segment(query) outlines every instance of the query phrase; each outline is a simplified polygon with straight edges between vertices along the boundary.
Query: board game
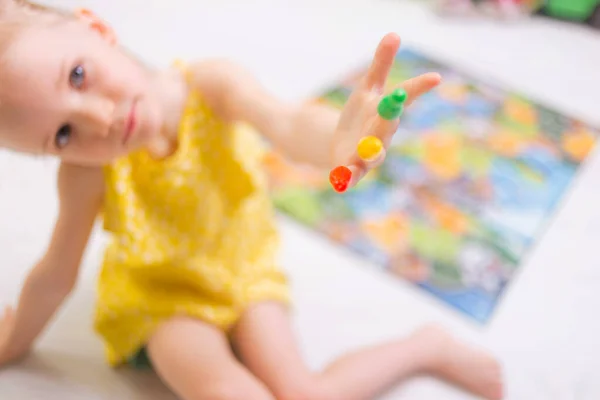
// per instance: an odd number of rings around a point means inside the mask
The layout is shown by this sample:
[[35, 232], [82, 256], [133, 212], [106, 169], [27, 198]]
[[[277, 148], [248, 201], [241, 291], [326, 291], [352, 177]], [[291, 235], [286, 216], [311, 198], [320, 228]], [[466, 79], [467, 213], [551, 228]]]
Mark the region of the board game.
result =
[[[407, 108], [401, 119], [401, 124], [383, 165], [370, 173], [358, 186], [343, 194], [336, 193], [330, 186], [327, 173], [288, 163], [276, 153], [270, 153], [266, 160], [274, 203], [281, 212], [368, 260], [374, 267], [385, 270], [392, 276], [407, 280], [482, 324], [489, 320], [500, 298], [528, 253], [542, 234], [596, 142], [598, 131], [594, 128], [514, 93], [477, 80], [413, 50], [400, 50], [390, 76], [388, 91], [404, 80], [426, 72], [440, 72], [443, 78], [442, 84]], [[317, 101], [341, 108], [362, 72], [357, 72], [317, 97]]]

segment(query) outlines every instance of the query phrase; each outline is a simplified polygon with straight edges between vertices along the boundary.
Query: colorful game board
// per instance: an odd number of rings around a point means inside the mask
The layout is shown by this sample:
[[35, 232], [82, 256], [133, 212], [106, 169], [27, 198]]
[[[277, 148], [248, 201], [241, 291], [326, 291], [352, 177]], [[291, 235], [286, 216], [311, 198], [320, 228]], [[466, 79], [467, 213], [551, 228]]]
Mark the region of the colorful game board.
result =
[[[267, 164], [272, 180], [272, 195], [278, 209], [360, 255], [391, 274], [410, 281], [482, 323], [489, 319], [500, 297], [563, 199], [583, 162], [595, 144], [598, 132], [584, 123], [565, 116], [521, 96], [478, 81], [411, 50], [403, 50], [398, 54], [389, 83], [389, 89], [406, 79], [428, 71], [441, 72], [443, 84], [407, 108], [385, 163], [366, 177], [357, 187], [343, 194], [335, 193], [330, 186], [327, 173], [289, 164], [276, 154], [269, 154]], [[316, 100], [339, 107], [343, 105], [362, 70], [320, 96]]]

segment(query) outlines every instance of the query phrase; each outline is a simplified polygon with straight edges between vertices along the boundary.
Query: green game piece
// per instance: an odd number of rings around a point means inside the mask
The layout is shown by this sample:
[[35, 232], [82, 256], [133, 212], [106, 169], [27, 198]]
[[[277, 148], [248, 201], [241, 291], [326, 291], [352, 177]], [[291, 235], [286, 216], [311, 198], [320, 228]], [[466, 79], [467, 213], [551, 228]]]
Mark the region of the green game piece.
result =
[[403, 105], [407, 97], [407, 92], [403, 89], [396, 89], [395, 91], [388, 95], [383, 98], [380, 102], [378, 108], [378, 112], [381, 117], [387, 120], [392, 120], [398, 118], [402, 114], [403, 110]]

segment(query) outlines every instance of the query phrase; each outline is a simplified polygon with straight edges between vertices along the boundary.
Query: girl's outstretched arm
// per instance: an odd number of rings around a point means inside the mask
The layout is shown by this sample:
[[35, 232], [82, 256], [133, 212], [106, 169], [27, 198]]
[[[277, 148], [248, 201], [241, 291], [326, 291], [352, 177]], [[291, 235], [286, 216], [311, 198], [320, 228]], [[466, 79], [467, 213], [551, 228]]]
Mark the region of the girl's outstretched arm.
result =
[[[194, 83], [217, 113], [227, 120], [248, 122], [264, 135], [273, 145], [294, 161], [311, 164], [324, 169], [346, 164], [355, 171], [354, 183], [370, 169], [382, 161], [367, 164], [357, 159], [356, 146], [363, 136], [376, 136], [383, 141], [385, 148], [389, 145], [391, 137], [396, 131], [398, 118], [388, 121], [377, 116], [377, 106], [383, 95], [383, 90], [400, 44], [400, 38], [393, 33], [385, 36], [378, 45], [370, 67], [358, 84], [341, 112], [327, 105], [316, 103], [290, 104], [269, 93], [253, 75], [240, 66], [226, 61], [212, 61], [195, 64], [191, 70]], [[441, 77], [436, 72], [420, 75], [404, 82], [399, 86], [406, 91], [406, 106], [439, 84]]]
[[254, 75], [240, 65], [227, 60], [211, 60], [193, 64], [192, 75], [195, 86], [203, 95], [210, 105], [221, 118], [232, 122], [237, 121], [249, 123], [270, 141], [271, 145], [283, 152], [294, 161], [311, 164], [318, 167], [329, 168], [331, 163], [329, 144], [339, 120], [340, 112], [332, 107], [316, 104], [290, 104], [275, 96], [264, 88]]
[[98, 169], [90, 169], [62, 164], [59, 170], [58, 179], [59, 206], [58, 217], [49, 246], [44, 256], [28, 275], [24, 283], [17, 307], [13, 310], [8, 308], [0, 324], [0, 365], [14, 360], [27, 353], [36, 339], [47, 325], [59, 307], [71, 292], [76, 282], [80, 263], [101, 204], [103, 195], [102, 171]]

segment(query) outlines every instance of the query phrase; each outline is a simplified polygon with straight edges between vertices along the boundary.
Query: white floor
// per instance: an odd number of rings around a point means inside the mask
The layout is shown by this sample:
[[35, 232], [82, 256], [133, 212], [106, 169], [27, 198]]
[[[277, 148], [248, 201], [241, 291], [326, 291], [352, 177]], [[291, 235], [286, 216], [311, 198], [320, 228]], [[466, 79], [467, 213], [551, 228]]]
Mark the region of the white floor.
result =
[[[163, 65], [175, 57], [230, 56], [248, 65], [277, 93], [292, 100], [311, 95], [354, 66], [365, 63], [381, 35], [390, 30], [399, 32], [406, 42], [451, 62], [600, 125], [600, 35], [588, 30], [537, 20], [511, 25], [488, 22], [451, 22], [437, 19], [421, 6], [422, 2], [363, 0], [293, 2], [270, 0], [172, 1], [142, 0], [83, 1], [49, 0], [51, 4], [90, 6], [113, 23], [123, 41], [150, 62]], [[492, 322], [482, 329], [425, 294], [391, 278], [285, 220], [281, 221], [286, 243], [281, 257], [292, 278], [297, 305], [296, 323], [306, 356], [312, 365], [319, 367], [343, 351], [378, 340], [406, 334], [426, 322], [439, 321], [459, 336], [495, 351], [505, 364], [509, 400], [591, 400], [600, 398], [600, 327], [600, 266], [597, 249], [600, 242], [600, 159], [592, 159], [572, 195], [506, 295]], [[104, 238], [98, 230], [86, 258], [78, 290], [39, 345], [36, 355], [19, 367], [0, 372], [0, 399], [7, 400], [53, 399], [173, 399], [153, 376], [112, 371], [103, 364], [101, 345], [90, 329], [94, 277]], [[22, 278], [44, 248], [55, 214], [54, 161], [0, 153], [0, 304], [15, 301]], [[427, 378], [409, 382], [390, 394], [389, 399], [468, 399], [467, 395]]]

